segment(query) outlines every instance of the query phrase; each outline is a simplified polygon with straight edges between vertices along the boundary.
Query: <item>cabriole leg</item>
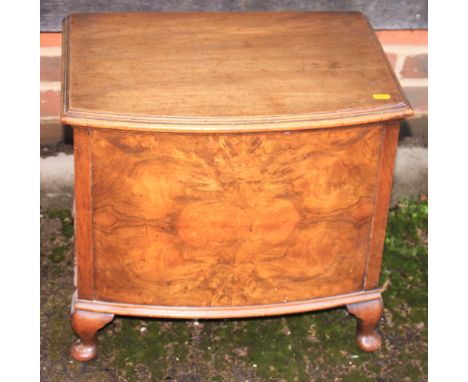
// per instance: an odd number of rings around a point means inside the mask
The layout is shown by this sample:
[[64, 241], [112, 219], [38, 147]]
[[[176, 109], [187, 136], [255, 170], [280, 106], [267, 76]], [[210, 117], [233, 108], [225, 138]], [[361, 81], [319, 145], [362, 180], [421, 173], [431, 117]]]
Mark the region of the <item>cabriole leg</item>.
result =
[[73, 358], [79, 361], [88, 361], [94, 359], [97, 353], [97, 331], [113, 320], [114, 316], [113, 314], [102, 313], [98, 313], [80, 310], [75, 310], [72, 316], [72, 325], [73, 329], [80, 339], [71, 346], [71, 354]]
[[356, 317], [357, 321], [357, 329], [356, 342], [361, 349], [368, 352], [374, 351], [380, 348], [382, 340], [380, 336], [376, 331], [377, 326], [383, 313], [383, 302], [381, 297], [378, 299], [346, 305], [348, 312]]

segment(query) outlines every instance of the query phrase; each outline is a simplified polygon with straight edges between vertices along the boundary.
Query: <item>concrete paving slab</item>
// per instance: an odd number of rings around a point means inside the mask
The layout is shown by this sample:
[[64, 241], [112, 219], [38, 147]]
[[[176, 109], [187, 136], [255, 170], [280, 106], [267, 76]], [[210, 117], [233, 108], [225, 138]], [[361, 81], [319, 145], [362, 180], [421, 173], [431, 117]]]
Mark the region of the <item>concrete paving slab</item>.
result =
[[41, 205], [41, 209], [45, 210], [52, 209], [72, 208], [74, 174], [73, 155], [69, 154], [60, 153], [57, 155], [40, 159], [40, 189], [41, 195], [40, 199]]
[[394, 201], [402, 198], [417, 197], [422, 194], [428, 195], [428, 149], [423, 147], [398, 147], [394, 176], [394, 181], [392, 193], [392, 200]]

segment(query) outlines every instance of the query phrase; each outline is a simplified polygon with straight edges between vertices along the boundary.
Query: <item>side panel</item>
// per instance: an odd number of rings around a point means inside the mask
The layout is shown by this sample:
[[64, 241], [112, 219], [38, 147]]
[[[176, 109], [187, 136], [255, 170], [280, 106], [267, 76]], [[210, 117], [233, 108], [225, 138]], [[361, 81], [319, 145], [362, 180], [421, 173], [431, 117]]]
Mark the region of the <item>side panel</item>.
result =
[[76, 273], [78, 294], [78, 298], [83, 299], [93, 299], [93, 258], [92, 231], [91, 166], [90, 158], [91, 154], [90, 141], [90, 130], [83, 128], [74, 128], [74, 149], [75, 171], [75, 245]]
[[241, 134], [195, 134], [137, 133], [95, 130], [92, 135], [93, 219], [95, 298], [102, 301], [169, 306], [240, 306], [298, 301], [360, 291], [364, 283], [383, 132], [383, 126], [372, 126], [287, 133]]
[[398, 121], [387, 125], [384, 131], [384, 135], [377, 187], [375, 213], [371, 233], [371, 240], [369, 254], [369, 261], [367, 275], [364, 284], [364, 289], [369, 290], [376, 288], [378, 285], [381, 268], [382, 258], [390, 200], [391, 196], [394, 166], [398, 141], [399, 131], [400, 125]]

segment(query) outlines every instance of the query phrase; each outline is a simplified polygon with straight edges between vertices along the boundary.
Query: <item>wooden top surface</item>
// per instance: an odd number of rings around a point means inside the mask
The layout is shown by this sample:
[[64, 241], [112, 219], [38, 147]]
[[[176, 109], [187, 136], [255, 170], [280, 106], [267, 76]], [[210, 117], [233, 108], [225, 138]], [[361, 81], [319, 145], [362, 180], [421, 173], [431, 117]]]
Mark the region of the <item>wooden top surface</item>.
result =
[[163, 131], [209, 132], [218, 131], [259, 131], [319, 128], [403, 118], [412, 113], [374, 33], [363, 15], [359, 13], [305, 13], [164, 13], [74, 14], [64, 20], [64, 64], [62, 121], [68, 124], [84, 126]]

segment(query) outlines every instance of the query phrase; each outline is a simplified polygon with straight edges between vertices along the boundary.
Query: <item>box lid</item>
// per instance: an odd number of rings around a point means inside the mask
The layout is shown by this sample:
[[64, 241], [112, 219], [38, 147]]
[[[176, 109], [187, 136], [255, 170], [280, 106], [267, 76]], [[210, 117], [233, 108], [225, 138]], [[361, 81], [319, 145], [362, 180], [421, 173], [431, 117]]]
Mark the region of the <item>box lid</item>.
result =
[[357, 12], [335, 13], [303, 13], [157, 13], [73, 14], [64, 20], [62, 123], [82, 126], [161, 131], [208, 132], [268, 131], [334, 127], [405, 118], [413, 113], [377, 39], [365, 17]]

